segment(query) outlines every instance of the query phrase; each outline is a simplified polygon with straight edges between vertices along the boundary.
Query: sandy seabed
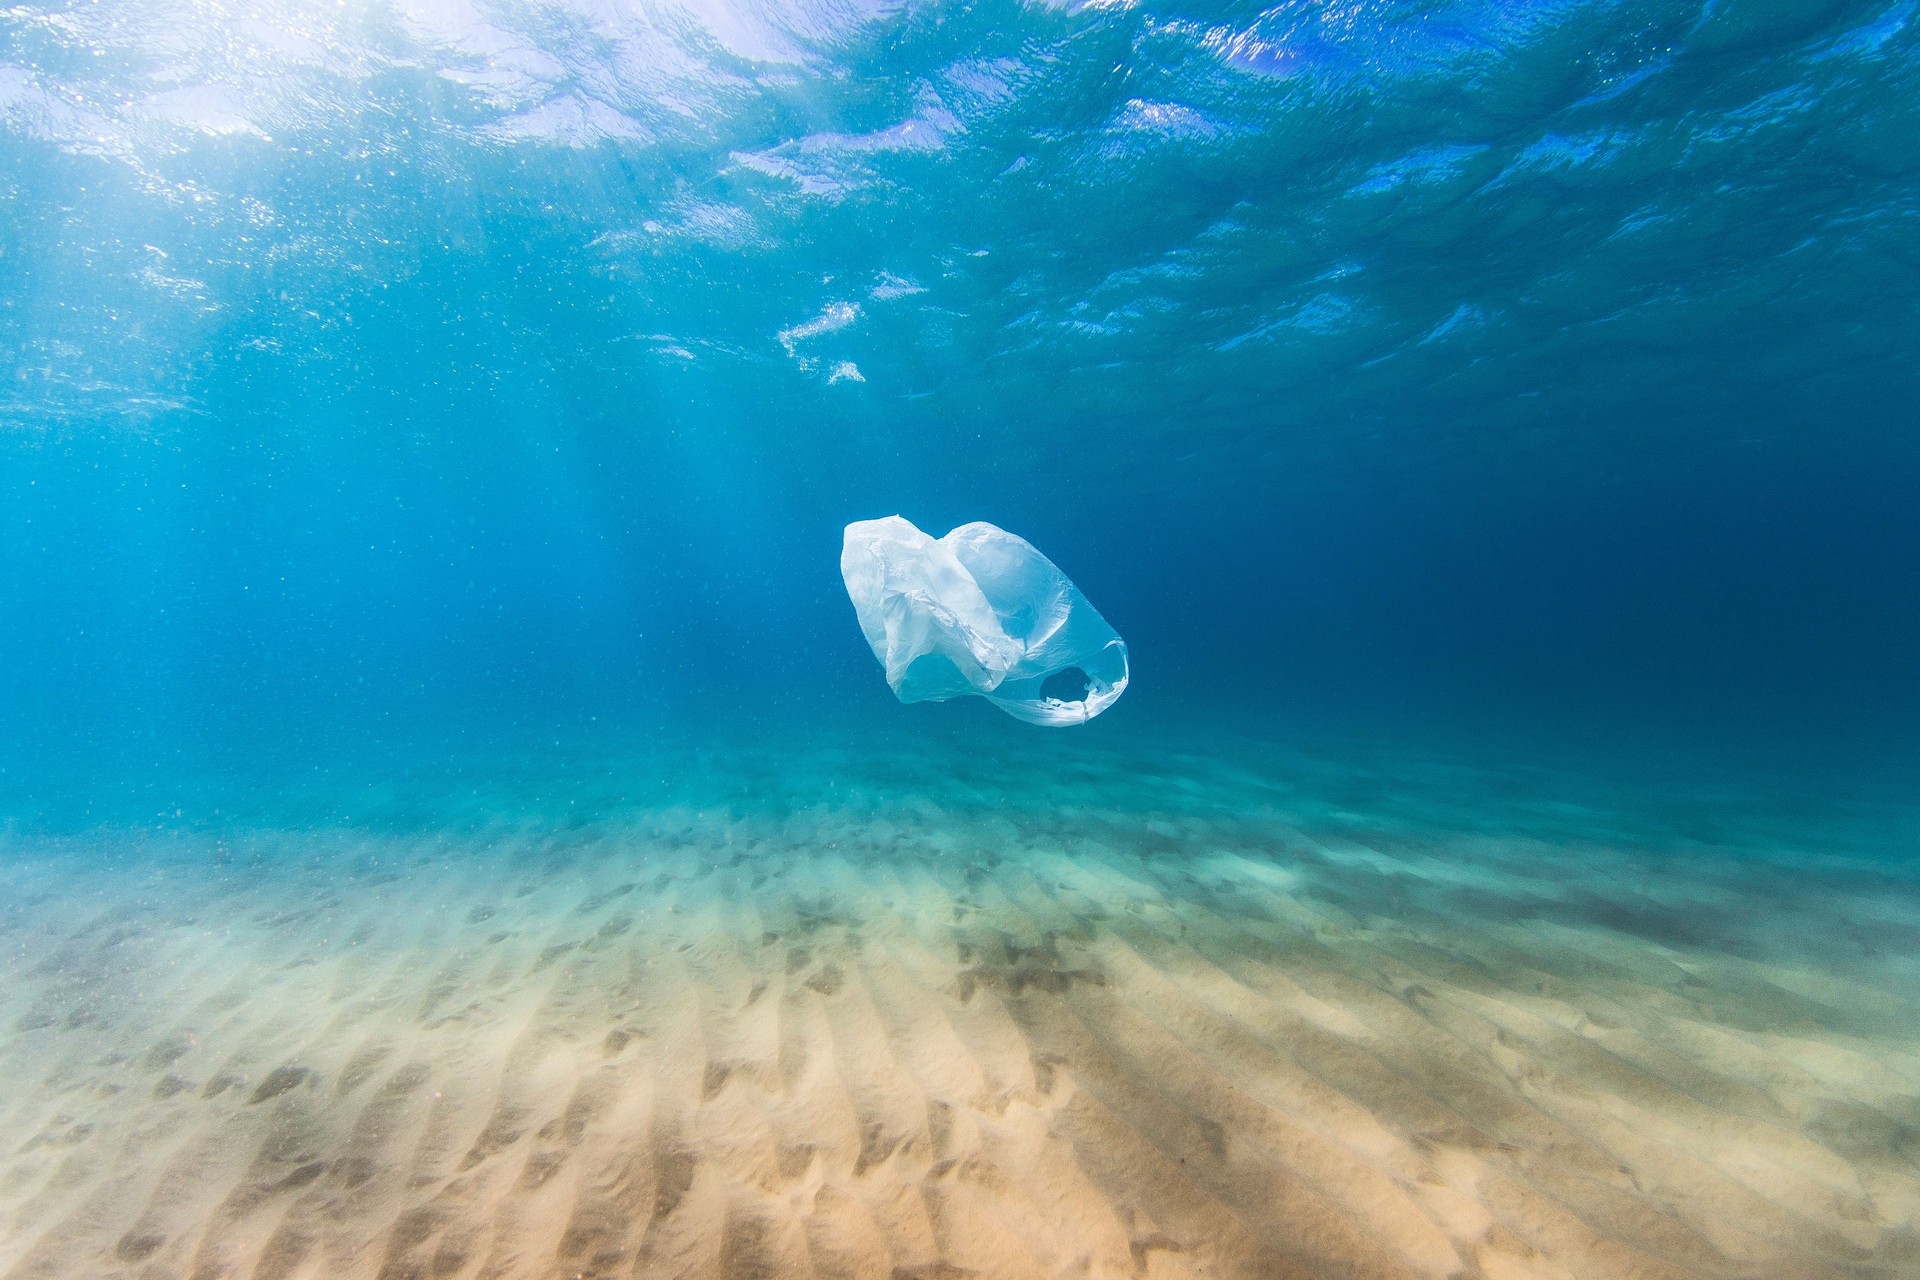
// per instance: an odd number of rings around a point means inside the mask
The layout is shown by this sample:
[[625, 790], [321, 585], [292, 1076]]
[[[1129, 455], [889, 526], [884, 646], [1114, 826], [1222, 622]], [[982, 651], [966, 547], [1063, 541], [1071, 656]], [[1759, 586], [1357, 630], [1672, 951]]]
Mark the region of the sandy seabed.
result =
[[1402, 773], [1087, 754], [1026, 791], [878, 757], [701, 760], [709, 803], [674, 803], [674, 786], [586, 819], [475, 812], [437, 823], [94, 830], [0, 841], [0, 1277], [45, 1278], [873, 1277], [882, 1280], [982, 1277], [1909, 1277], [1920, 1275], [1920, 893], [1912, 867], [1822, 851], [1635, 836], [1599, 812], [1546, 803], [1539, 824], [1473, 822], [1485, 778], [1406, 771], [1435, 803], [1372, 804]]

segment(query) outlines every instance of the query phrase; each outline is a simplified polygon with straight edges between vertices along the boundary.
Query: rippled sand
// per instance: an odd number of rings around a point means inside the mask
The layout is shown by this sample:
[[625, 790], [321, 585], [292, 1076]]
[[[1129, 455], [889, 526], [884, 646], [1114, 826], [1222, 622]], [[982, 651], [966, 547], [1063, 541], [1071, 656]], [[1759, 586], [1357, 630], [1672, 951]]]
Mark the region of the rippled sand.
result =
[[10, 838], [0, 861], [0, 1271], [6, 1277], [1054, 1277], [1893, 1277], [1920, 1274], [1920, 896], [1909, 870], [1818, 853], [1640, 842], [1592, 812], [1567, 811], [1532, 836], [1463, 821], [1485, 779], [1422, 774], [1430, 818], [1369, 804], [1396, 775], [1294, 777], [1188, 758], [1082, 760], [1050, 783], [1012, 794], [849, 754], [772, 784], [773, 758], [700, 763], [713, 804], [673, 806], [674, 785], [588, 821], [499, 822], [478, 807], [451, 828], [202, 829]]

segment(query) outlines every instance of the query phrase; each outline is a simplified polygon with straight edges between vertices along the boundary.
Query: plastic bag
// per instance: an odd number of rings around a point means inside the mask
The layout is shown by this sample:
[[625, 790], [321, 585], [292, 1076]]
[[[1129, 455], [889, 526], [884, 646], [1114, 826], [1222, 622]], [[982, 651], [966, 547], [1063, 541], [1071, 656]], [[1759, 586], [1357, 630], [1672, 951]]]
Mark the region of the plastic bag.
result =
[[937, 541], [900, 516], [852, 523], [846, 527], [840, 568], [863, 632], [902, 703], [978, 694], [1017, 718], [1048, 727], [1080, 724], [1101, 713], [1124, 692], [1130, 676], [1126, 644], [1054, 563], [1021, 538], [984, 521], [962, 525]]

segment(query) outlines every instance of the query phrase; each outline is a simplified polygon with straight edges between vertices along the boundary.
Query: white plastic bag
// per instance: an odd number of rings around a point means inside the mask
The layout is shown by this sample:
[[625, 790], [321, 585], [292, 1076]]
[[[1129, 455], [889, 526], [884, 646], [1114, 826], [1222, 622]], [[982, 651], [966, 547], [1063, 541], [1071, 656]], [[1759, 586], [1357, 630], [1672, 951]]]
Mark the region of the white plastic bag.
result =
[[963, 525], [937, 541], [900, 516], [852, 523], [846, 527], [840, 569], [862, 629], [893, 690], [903, 703], [978, 694], [1015, 717], [1040, 725], [1061, 726], [1084, 723], [1110, 706], [1127, 687], [1129, 672], [1126, 644], [1056, 565], [1023, 539], [982, 521]]

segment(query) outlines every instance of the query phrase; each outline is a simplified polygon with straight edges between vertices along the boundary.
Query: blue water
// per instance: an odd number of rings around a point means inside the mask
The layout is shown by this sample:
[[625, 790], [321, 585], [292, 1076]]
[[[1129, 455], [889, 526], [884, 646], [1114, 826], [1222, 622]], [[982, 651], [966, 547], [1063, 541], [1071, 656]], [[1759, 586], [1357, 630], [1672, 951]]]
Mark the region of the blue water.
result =
[[[1303, 879], [1333, 912], [1401, 920], [1441, 951], [1517, 920], [1848, 976], [1825, 1030], [1912, 1047], [1913, 841], [1920, 832], [1920, 15], [1909, 0], [955, 3], [878, 0], [360, 0], [28, 1], [0, 11], [0, 851], [25, 904], [4, 919], [18, 976], [108, 918], [143, 918], [136, 871], [184, 884], [244, 846], [259, 883], [153, 897], [177, 922], [302, 896], [384, 840], [421, 865], [513, 867], [518, 833], [550, 871], [576, 843], [615, 892], [622, 851], [731, 847], [734, 822], [775, 862], [882, 829], [861, 857], [921, 859], [969, 911], [940, 858], [1017, 829], [1020, 848], [1138, 877], [1177, 914], [1279, 891], [1265, 872], [1182, 879], [1154, 856], [1300, 857], [1296, 829], [1416, 868]], [[899, 706], [862, 640], [837, 570], [842, 527], [898, 512], [933, 534], [980, 519], [1024, 535], [1066, 571], [1130, 645], [1133, 686], [1094, 724], [1041, 731], [975, 702]], [[25, 1155], [0, 1169], [0, 1274], [294, 1274], [320, 1264], [99, 1208], [103, 1245], [53, 1208]], [[1912, 1073], [1800, 1108], [1811, 1139], [1876, 1187], [1887, 1235], [1828, 1246], [1661, 1254], [1680, 1275], [1788, 1265], [1880, 1277], [1910, 1266]], [[51, 1071], [61, 1013], [0, 1024], [0, 1078]], [[133, 1059], [179, 1027], [104, 1018], [89, 1053]], [[993, 1273], [1000, 1264], [896, 1243], [891, 1275]], [[1839, 1141], [1805, 1117], [1861, 1106], [1909, 1136]], [[1480, 875], [1487, 882], [1422, 916], [1405, 877]], [[1199, 1208], [1183, 1228], [1134, 1229], [1133, 1266], [1175, 1266], [1153, 1241], [1214, 1231]], [[1543, 1234], [1533, 1255], [1586, 1276], [1627, 1272]], [[605, 1273], [668, 1274], [637, 1236]], [[1072, 1069], [1079, 1052], [1022, 1013], [1021, 1032]], [[1114, 1206], [1153, 1197], [1118, 1173], [1094, 1173]], [[409, 934], [415, 965], [468, 944]], [[1089, 1170], [1107, 1138], [1072, 1131]], [[849, 882], [823, 869], [794, 902]], [[1750, 978], [1696, 965], [1725, 994]], [[1798, 866], [1821, 906], [1789, 901]]]
[[3, 328], [0, 705], [15, 744], [209, 746], [321, 724], [357, 739], [371, 727], [785, 718], [831, 706], [888, 716], [833, 572], [840, 526], [898, 510], [933, 531], [984, 518], [1026, 535], [1078, 579], [1139, 655], [1128, 715], [1206, 704], [1231, 717], [1518, 726], [1551, 736], [1911, 745], [1920, 621], [1914, 363], [1915, 23], [1900, 4], [1030, 7], [477, 8], [220, 9], [124, 4], [12, 8], [0, 25], [0, 324]]

